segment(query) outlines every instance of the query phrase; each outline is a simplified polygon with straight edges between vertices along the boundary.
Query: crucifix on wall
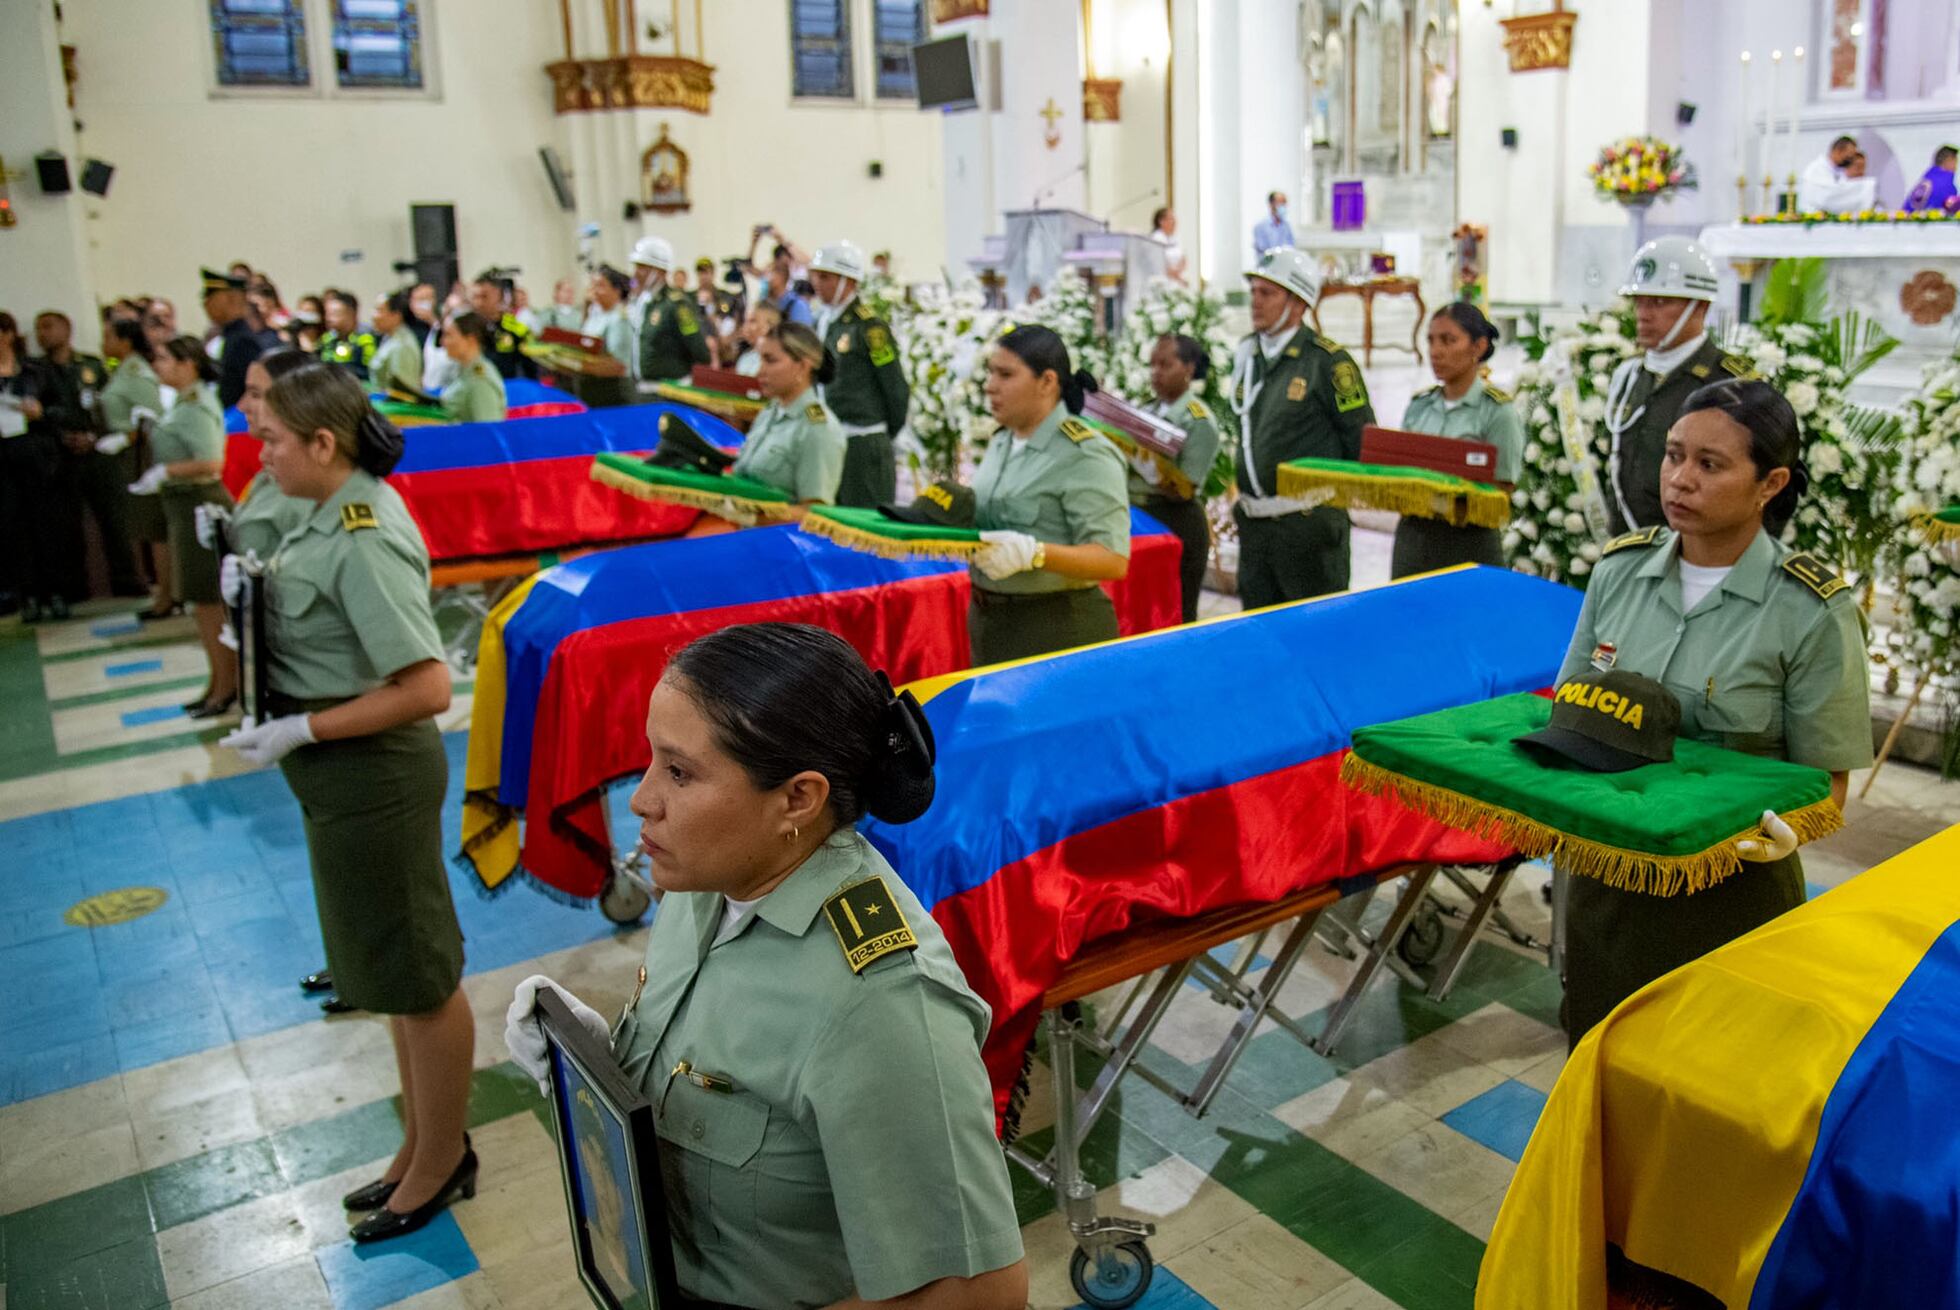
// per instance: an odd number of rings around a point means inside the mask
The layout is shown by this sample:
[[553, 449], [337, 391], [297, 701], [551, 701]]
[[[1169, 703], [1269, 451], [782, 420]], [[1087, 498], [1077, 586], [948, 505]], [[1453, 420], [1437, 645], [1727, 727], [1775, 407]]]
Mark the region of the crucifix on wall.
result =
[[1051, 96], [1038, 114], [1046, 123], [1044, 138], [1045, 145], [1051, 150], [1058, 148], [1062, 139], [1058, 124], [1064, 116], [1064, 112]]

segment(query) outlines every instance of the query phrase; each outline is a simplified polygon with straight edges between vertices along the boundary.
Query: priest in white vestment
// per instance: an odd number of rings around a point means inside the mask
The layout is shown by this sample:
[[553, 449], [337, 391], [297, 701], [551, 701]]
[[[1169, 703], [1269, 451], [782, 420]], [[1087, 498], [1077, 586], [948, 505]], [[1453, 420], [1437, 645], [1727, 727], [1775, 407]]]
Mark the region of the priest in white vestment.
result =
[[1821, 154], [1807, 164], [1798, 179], [1797, 207], [1800, 212], [1820, 211], [1838, 213], [1859, 211], [1875, 206], [1876, 178], [1847, 178], [1845, 169], [1857, 152], [1857, 141], [1849, 136], [1840, 136]]

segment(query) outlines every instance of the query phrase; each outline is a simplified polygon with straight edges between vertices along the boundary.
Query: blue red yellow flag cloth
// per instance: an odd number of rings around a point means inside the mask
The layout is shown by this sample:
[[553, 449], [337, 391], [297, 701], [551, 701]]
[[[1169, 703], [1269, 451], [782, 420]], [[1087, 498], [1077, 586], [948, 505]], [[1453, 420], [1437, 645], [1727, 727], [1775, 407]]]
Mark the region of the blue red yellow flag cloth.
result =
[[[596, 896], [604, 886], [611, 854], [603, 787], [646, 767], [646, 702], [671, 653], [696, 637], [733, 624], [771, 620], [812, 623], [840, 633], [872, 664], [900, 683], [965, 667], [969, 661], [967, 569], [946, 561], [888, 559], [858, 552], [782, 525], [600, 552], [548, 569], [492, 610], [480, 640], [465, 786], [462, 859], [494, 891], [521, 870], [545, 889], [576, 900]], [[1155, 520], [1133, 510], [1131, 563], [1126, 579], [1109, 585], [1122, 632], [1141, 632], [1178, 622], [1180, 543]]]
[[1620, 1305], [1960, 1309], [1960, 981], [1960, 828], [1951, 828], [1637, 992], [1581, 1041], [1558, 1081], [1512, 1182], [1483, 1261], [1476, 1303], [1481, 1310]]
[[937, 794], [930, 811], [914, 823], [861, 825], [942, 926], [972, 986], [993, 1007], [995, 1027], [983, 1050], [1003, 1111], [1044, 993], [1083, 945], [1140, 921], [1268, 901], [1317, 885], [1410, 862], [1489, 863], [1507, 848], [1340, 785], [1339, 766], [1355, 728], [1552, 685], [1579, 611], [1580, 594], [1564, 586], [1490, 568], [1466, 568], [913, 684], [938, 743]]
[[[632, 500], [590, 481], [591, 458], [602, 451], [645, 452], [657, 447], [659, 416], [680, 411], [704, 438], [731, 449], [741, 446], [742, 433], [713, 416], [662, 402], [498, 422], [413, 427], [405, 431], [403, 458], [387, 479], [400, 493], [422, 531], [433, 562], [541, 552], [576, 546], [677, 536], [693, 526], [700, 514], [685, 507]], [[260, 443], [248, 436], [233, 436], [230, 443], [248, 448], [255, 473]]]

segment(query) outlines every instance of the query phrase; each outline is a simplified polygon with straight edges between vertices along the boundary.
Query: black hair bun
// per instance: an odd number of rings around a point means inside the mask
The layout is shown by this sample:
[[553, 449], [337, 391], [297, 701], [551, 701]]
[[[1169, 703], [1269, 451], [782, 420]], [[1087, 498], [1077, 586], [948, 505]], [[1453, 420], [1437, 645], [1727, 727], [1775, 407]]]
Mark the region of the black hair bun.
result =
[[1061, 397], [1065, 407], [1070, 414], [1080, 414], [1084, 406], [1087, 394], [1099, 391], [1100, 387], [1095, 377], [1086, 370], [1077, 369], [1061, 381]]
[[357, 442], [356, 463], [375, 477], [385, 477], [397, 465], [404, 451], [404, 440], [401, 431], [378, 414], [370, 405], [362, 419], [356, 435]]
[[910, 690], [894, 695], [888, 677], [881, 671], [876, 675], [887, 700], [881, 716], [872, 767], [862, 791], [866, 812], [885, 823], [902, 824], [922, 816], [931, 805], [936, 789], [934, 766], [936, 751], [931, 726]]

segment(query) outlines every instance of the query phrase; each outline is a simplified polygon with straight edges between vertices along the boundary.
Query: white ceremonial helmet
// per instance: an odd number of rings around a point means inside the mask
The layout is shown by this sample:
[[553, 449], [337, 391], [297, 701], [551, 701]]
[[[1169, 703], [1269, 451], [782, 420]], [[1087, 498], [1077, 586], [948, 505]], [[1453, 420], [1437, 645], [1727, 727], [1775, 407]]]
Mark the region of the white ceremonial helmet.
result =
[[862, 283], [866, 272], [867, 262], [863, 249], [846, 239], [819, 247], [809, 265], [809, 270], [827, 272]]
[[663, 237], [649, 235], [640, 237], [635, 243], [629, 258], [633, 264], [648, 266], [658, 270], [671, 272], [677, 266], [672, 244]]
[[1279, 247], [1267, 251], [1256, 267], [1247, 274], [1248, 278], [1263, 278], [1305, 302], [1310, 310], [1317, 302], [1321, 289], [1321, 277], [1312, 260], [1304, 251], [1291, 247]]
[[1669, 235], [1647, 242], [1638, 251], [1629, 267], [1625, 282], [1619, 289], [1619, 295], [1675, 298], [1713, 303], [1716, 299], [1719, 284], [1716, 266], [1702, 246], [1687, 237]]

